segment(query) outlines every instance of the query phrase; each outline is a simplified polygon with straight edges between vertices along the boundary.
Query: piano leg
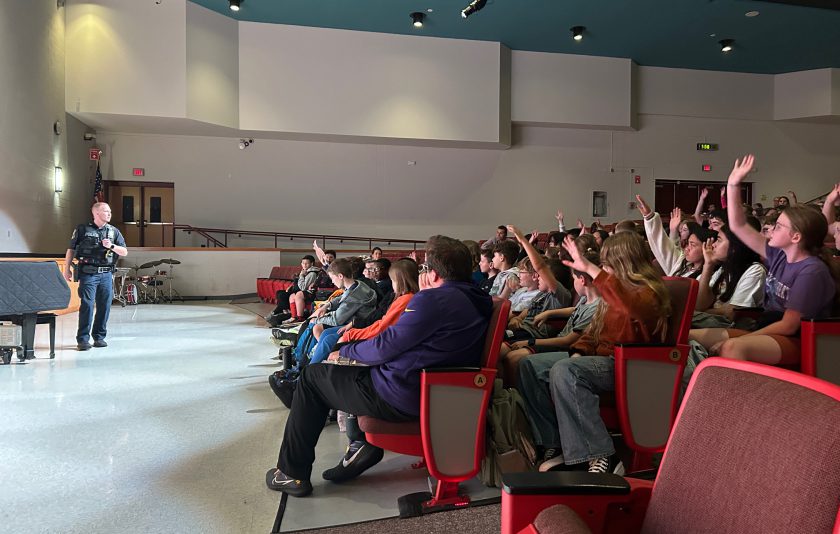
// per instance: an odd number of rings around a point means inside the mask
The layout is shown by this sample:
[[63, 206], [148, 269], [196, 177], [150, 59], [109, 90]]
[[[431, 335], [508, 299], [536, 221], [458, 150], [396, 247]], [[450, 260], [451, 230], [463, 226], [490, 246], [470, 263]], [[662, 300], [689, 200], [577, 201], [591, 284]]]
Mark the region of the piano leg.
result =
[[35, 359], [34, 348], [35, 329], [37, 322], [37, 313], [22, 314], [22, 338], [24, 350], [21, 360], [26, 359]]

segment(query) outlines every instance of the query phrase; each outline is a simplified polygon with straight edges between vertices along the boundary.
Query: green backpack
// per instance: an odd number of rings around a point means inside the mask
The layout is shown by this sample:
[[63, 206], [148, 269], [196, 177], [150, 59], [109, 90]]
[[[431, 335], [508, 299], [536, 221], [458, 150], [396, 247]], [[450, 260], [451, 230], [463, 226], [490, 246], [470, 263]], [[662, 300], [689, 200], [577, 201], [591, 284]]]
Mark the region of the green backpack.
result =
[[502, 379], [495, 379], [493, 394], [487, 414], [487, 426], [485, 440], [485, 454], [479, 475], [481, 481], [488, 487], [501, 487], [503, 474], [515, 472], [535, 471], [536, 453], [531, 428], [525, 412], [524, 402], [517, 390], [504, 388]]

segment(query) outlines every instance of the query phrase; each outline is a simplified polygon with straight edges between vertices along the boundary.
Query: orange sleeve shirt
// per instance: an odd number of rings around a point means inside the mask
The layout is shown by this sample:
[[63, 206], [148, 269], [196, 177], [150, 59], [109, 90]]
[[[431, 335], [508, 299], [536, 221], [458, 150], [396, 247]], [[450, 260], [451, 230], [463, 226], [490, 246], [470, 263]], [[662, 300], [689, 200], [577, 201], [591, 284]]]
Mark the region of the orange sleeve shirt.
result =
[[414, 295], [412, 292], [407, 294], [397, 297], [392, 303], [383, 317], [366, 328], [355, 328], [347, 330], [340, 339], [341, 342], [366, 340], [376, 336], [389, 326], [395, 324], [406, 308], [408, 303]]
[[603, 319], [604, 323], [598, 343], [587, 329], [576, 343], [571, 346], [573, 352], [588, 355], [612, 356], [614, 352], [614, 345], [618, 343], [651, 343], [660, 341], [660, 336], [655, 332], [658, 321], [663, 316], [661, 305], [654, 291], [645, 285], [637, 285], [619, 280], [602, 270], [593, 282], [607, 306]]

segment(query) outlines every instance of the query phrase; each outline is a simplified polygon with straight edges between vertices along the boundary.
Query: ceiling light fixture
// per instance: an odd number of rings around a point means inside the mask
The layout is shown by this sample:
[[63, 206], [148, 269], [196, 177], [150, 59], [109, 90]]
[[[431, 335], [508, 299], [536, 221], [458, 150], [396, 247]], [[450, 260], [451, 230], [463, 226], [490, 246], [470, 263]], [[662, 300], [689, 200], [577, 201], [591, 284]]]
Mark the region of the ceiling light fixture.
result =
[[240, 10], [241, 4], [243, 0], [229, 0], [230, 11], [231, 10], [237, 12]]
[[721, 46], [721, 52], [726, 53], [730, 52], [733, 50], [733, 46], [735, 41], [732, 39], [724, 39], [718, 42]]
[[487, 0], [473, 0], [470, 4], [461, 11], [462, 18], [466, 18], [485, 7]]
[[571, 31], [573, 35], [573, 39], [576, 41], [581, 41], [583, 38], [583, 34], [586, 28], [583, 26], [575, 26], [569, 29]]
[[62, 167], [56, 166], [54, 168], [54, 191], [58, 193], [63, 191], [63, 171]]
[[425, 18], [425, 14], [421, 12], [412, 12], [410, 15], [413, 21], [413, 26], [416, 28], [422, 28], [424, 19]]
[[760, 13], [759, 11], [753, 10], [754, 11], [749, 11], [745, 13], [745, 16], [750, 18], [758, 16]]

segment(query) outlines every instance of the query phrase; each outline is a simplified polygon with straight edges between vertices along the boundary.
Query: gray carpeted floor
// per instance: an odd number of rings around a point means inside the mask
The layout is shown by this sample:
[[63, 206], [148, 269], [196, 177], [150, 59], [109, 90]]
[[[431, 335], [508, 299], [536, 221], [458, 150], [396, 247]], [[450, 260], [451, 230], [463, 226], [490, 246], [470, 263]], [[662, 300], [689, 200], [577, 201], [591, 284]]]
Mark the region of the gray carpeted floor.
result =
[[474, 505], [464, 509], [437, 513], [407, 519], [391, 518], [322, 529], [301, 530], [296, 532], [311, 534], [414, 534], [422, 532], [424, 534], [449, 534], [455, 532], [462, 534], [487, 534], [500, 532], [501, 516], [501, 504], [492, 504], [488, 505]]

